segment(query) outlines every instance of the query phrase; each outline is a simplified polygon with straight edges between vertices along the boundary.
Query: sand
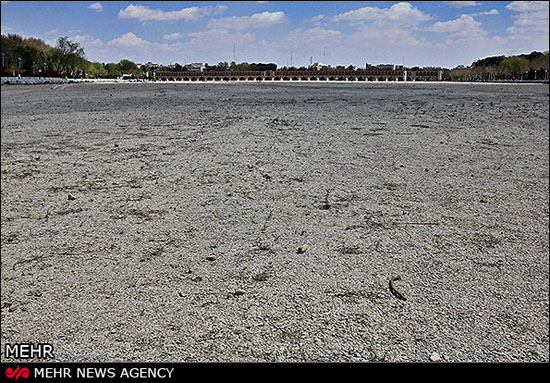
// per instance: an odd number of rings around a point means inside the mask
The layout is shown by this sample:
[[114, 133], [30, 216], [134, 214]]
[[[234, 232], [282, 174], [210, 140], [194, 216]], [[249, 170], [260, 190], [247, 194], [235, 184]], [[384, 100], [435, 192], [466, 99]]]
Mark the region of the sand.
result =
[[[2, 361], [5, 343], [19, 342], [52, 343], [56, 361], [428, 361], [436, 354], [444, 361], [549, 361], [549, 85], [410, 83], [320, 84], [316, 83], [230, 84], [74, 84], [1, 87], [1, 243]], [[401, 300], [389, 291], [390, 278], [400, 275], [393, 285], [407, 300]]]

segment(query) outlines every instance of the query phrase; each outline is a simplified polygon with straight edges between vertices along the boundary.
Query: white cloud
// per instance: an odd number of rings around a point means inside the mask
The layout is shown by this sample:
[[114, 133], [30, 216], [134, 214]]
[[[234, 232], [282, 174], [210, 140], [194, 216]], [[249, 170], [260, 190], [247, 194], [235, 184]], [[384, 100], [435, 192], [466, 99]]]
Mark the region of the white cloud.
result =
[[514, 20], [513, 24], [506, 30], [511, 40], [517, 39], [526, 40], [532, 43], [536, 40], [548, 50], [549, 20], [548, 14], [549, 10], [549, 2], [545, 1], [536, 1], [530, 2], [516, 1], [507, 5], [506, 8], [518, 13], [512, 16]]
[[451, 7], [456, 8], [462, 8], [464, 7], [477, 6], [481, 4], [475, 1], [443, 1], [443, 3], [444, 3]]
[[389, 8], [365, 7], [339, 14], [332, 18], [333, 21], [359, 21], [374, 20], [388, 22], [413, 25], [419, 22], [433, 19], [430, 15], [424, 13], [410, 4], [411, 3], [402, 2], [393, 5]]
[[469, 14], [473, 17], [488, 15], [498, 15], [499, 13], [500, 12], [496, 9], [491, 9], [490, 11], [478, 12], [479, 13]]
[[309, 21], [313, 22], [317, 22], [322, 20], [322, 19], [326, 18], [326, 16], [322, 14], [319, 15], [314, 17], [309, 20]]
[[549, 1], [513, 1], [505, 7], [508, 9], [514, 11], [521, 12], [544, 11], [548, 11], [549, 7]]
[[235, 30], [241, 30], [253, 28], [263, 28], [286, 22], [287, 20], [284, 12], [270, 12], [266, 11], [266, 12], [254, 14], [250, 16], [236, 16], [218, 19], [213, 19], [208, 22], [208, 26], [210, 29]]
[[142, 45], [146, 45], [150, 44], [150, 42], [142, 39], [137, 36], [132, 32], [128, 32], [120, 37], [112, 40], [106, 44], [111, 46], [128, 47], [133, 47]]
[[87, 34], [83, 34], [85, 35], [77, 35], [70, 37], [70, 39], [80, 44], [85, 48], [94, 47], [98, 47], [103, 46], [103, 42], [99, 39], [94, 38]]
[[147, 6], [137, 5], [131, 4], [124, 9], [119, 11], [118, 16], [124, 19], [136, 19], [140, 21], [156, 20], [159, 21], [172, 21], [176, 20], [191, 21], [197, 20], [206, 16], [215, 15], [219, 14], [228, 8], [227, 6], [219, 5], [212, 7], [213, 6], [201, 7], [194, 7], [184, 8], [177, 11], [164, 11], [160, 9], [152, 9]]
[[429, 31], [439, 33], [449, 33], [451, 38], [473, 38], [486, 36], [487, 32], [483, 30], [482, 25], [479, 21], [476, 21], [471, 15], [463, 14], [456, 19], [442, 22], [437, 22], [427, 29]]
[[103, 7], [101, 3], [97, 2], [90, 4], [87, 8], [98, 11], [98, 12], [102, 12], [103, 11]]
[[188, 33], [185, 35], [190, 37], [190, 40], [181, 44], [179, 51], [183, 53], [187, 62], [204, 62], [217, 63], [220, 61], [227, 61], [229, 62], [233, 60], [233, 48], [235, 43], [236, 51], [236, 60], [239, 62], [265, 62], [271, 60], [272, 54], [263, 46], [261, 41], [258, 41], [254, 33], [242, 31], [232, 31], [224, 29], [211, 29], [204, 31]]
[[331, 42], [335, 43], [344, 36], [340, 31], [321, 28], [322, 27], [317, 27], [313, 28], [307, 29], [306, 30], [299, 28], [292, 31], [288, 33], [284, 40], [282, 40], [282, 47], [291, 45], [298, 46], [303, 45], [309, 43], [318, 43], [322, 42], [326, 44]]
[[183, 36], [182, 34], [175, 32], [177, 33], [167, 34], [163, 35], [163, 40], [167, 40], [168, 41], [173, 40], [177, 40], [182, 38]]

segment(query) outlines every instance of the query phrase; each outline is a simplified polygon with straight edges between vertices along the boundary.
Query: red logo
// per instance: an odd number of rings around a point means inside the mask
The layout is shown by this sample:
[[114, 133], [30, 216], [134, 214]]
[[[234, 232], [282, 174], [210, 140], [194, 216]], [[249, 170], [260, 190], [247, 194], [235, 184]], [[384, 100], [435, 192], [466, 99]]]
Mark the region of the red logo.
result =
[[7, 368], [5, 374], [7, 378], [17, 380], [20, 376], [24, 379], [26, 379], [30, 374], [29, 368], [17, 366], [14, 370], [10, 367]]

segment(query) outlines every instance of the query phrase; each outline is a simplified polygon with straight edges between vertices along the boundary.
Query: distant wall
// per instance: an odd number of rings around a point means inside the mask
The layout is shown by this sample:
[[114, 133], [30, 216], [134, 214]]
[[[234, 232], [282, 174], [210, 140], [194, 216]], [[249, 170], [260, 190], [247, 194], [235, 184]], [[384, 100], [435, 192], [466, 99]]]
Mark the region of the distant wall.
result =
[[31, 84], [54, 83], [66, 83], [72, 81], [64, 78], [44, 77], [1, 77], [1, 84]]

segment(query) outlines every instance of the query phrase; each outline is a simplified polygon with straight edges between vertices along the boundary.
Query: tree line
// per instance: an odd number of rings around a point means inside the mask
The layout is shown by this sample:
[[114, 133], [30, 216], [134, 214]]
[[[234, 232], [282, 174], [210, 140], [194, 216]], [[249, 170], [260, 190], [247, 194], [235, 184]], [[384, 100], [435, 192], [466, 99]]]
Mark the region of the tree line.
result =
[[87, 61], [84, 50], [79, 43], [72, 41], [67, 37], [59, 37], [54, 48], [43, 41], [34, 37], [25, 38], [16, 34], [1, 34], [1, 42], [2, 76], [9, 76], [21, 75], [26, 76], [69, 77], [115, 78], [124, 74], [130, 74], [135, 77], [140, 77], [144, 74], [135, 62], [125, 59], [117, 63], [104, 63]]
[[469, 67], [452, 69], [449, 74], [451, 80], [473, 81], [502, 80], [544, 80], [548, 79], [549, 71], [550, 56], [548, 51], [544, 52], [533, 51], [529, 54], [525, 54], [506, 57], [507, 56], [493, 56], [478, 60], [472, 63]]

